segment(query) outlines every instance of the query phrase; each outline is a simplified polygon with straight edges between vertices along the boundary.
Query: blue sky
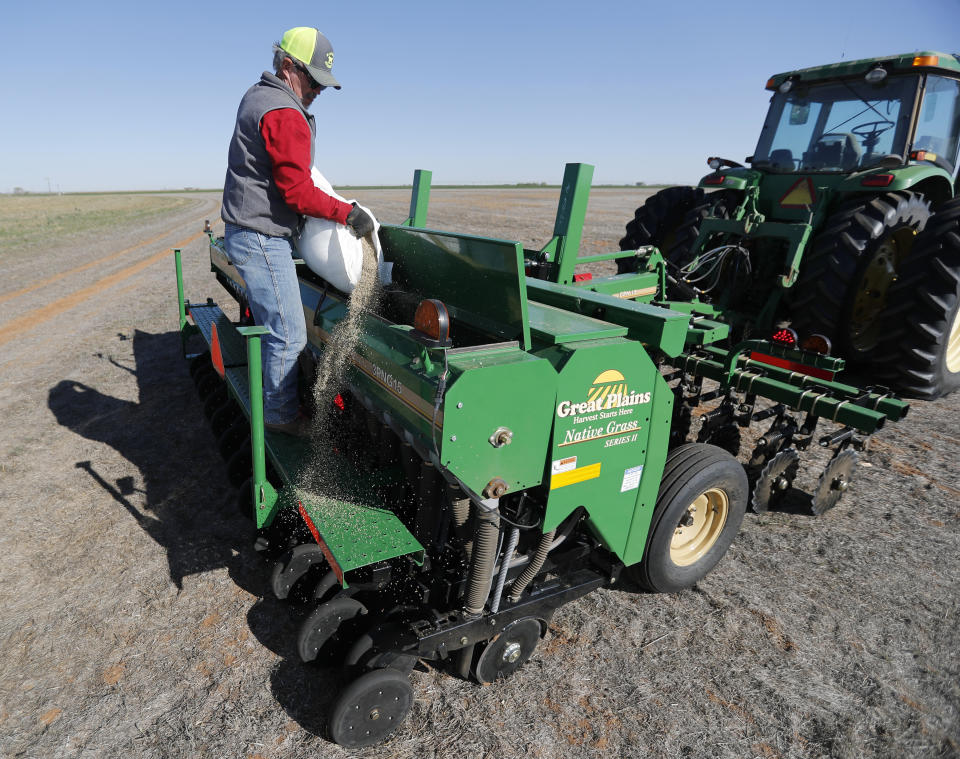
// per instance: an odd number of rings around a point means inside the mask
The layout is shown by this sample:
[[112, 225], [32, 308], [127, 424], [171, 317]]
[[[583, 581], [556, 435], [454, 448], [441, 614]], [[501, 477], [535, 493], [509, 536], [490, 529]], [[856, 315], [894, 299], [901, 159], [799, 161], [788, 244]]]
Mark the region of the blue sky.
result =
[[0, 108], [0, 193], [17, 186], [33, 191], [126, 190], [221, 186], [237, 103], [248, 86], [270, 65], [271, 45], [288, 27], [314, 25], [330, 37], [336, 53], [334, 72], [345, 88], [323, 93], [311, 107], [318, 120], [317, 164], [335, 185], [409, 183], [415, 168], [432, 169], [435, 183], [559, 182], [566, 161], [594, 163], [595, 183], [692, 182], [706, 171], [705, 158], [716, 154], [739, 160], [752, 152], [769, 98], [762, 86], [772, 73], [833, 61], [925, 49], [960, 51], [960, 0], [794, 0], [549, 2], [306, 2], [186, 1], [65, 3], [35, 0], [5, 6], [0, 34]]

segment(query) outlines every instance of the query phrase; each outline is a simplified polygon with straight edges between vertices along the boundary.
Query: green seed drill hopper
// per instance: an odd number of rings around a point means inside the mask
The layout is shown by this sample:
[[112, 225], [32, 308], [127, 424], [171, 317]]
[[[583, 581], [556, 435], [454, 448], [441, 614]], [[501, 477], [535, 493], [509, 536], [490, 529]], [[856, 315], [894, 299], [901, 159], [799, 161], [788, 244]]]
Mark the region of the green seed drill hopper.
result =
[[[244, 318], [235, 324], [214, 302], [186, 302], [177, 252], [180, 327], [185, 353], [203, 340], [190, 368], [244, 513], [255, 520], [258, 550], [272, 563], [271, 587], [276, 596], [310, 603], [296, 642], [303, 661], [334, 661], [357, 675], [337, 700], [329, 718], [332, 738], [345, 746], [363, 746], [386, 738], [406, 716], [413, 699], [408, 674], [420, 659], [445, 663], [454, 673], [486, 683], [510, 675], [530, 657], [557, 607], [626, 576], [646, 590], [668, 592], [690, 587], [716, 566], [736, 535], [748, 504], [765, 511], [790, 489], [801, 453], [814, 444], [834, 451], [809, 504], [818, 513], [835, 505], [850, 481], [858, 447], [887, 421], [901, 419], [908, 407], [889, 394], [841, 382], [842, 360], [793, 345], [788, 334], [730, 344], [730, 327], [685, 304], [666, 303], [666, 269], [657, 249], [645, 250], [644, 270], [608, 277], [576, 276], [574, 266], [623, 257], [636, 251], [577, 257], [593, 167], [575, 163], [566, 167], [553, 238], [542, 250], [526, 250], [518, 242], [425, 229], [431, 175], [418, 171], [408, 221], [379, 230], [386, 260], [393, 263], [393, 281], [363, 322], [363, 331], [329, 410], [327, 437], [312, 443], [263, 430], [259, 341], [264, 331]], [[300, 265], [300, 288], [309, 334], [303, 382], [305, 386], [350, 300]], [[215, 276], [245, 311], [245, 285], [212, 233], [209, 256]], [[743, 429], [762, 424], [764, 433], [742, 465], [736, 458]], [[327, 484], [319, 493], [298, 487], [319, 466]], [[688, 441], [694, 407], [714, 405], [700, 418], [698, 441]]]

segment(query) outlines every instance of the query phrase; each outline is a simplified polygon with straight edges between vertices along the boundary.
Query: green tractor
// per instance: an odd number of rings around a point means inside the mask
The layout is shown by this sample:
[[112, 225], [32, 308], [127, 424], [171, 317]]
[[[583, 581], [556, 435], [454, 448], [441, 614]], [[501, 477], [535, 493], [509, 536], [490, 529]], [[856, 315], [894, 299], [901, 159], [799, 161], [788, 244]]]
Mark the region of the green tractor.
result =
[[775, 75], [765, 85], [773, 94], [756, 149], [743, 165], [720, 157], [707, 160], [712, 170], [696, 187], [668, 187], [651, 196], [627, 225], [620, 249], [638, 253], [616, 261], [621, 274], [650, 268], [652, 251], [644, 246], [657, 246], [666, 260], [667, 297], [708, 318], [729, 323], [733, 341], [788, 328], [800, 343], [830, 347], [856, 372], [913, 397], [934, 398], [960, 388], [960, 180], [956, 174], [960, 136], [960, 55], [926, 52], [819, 66]]

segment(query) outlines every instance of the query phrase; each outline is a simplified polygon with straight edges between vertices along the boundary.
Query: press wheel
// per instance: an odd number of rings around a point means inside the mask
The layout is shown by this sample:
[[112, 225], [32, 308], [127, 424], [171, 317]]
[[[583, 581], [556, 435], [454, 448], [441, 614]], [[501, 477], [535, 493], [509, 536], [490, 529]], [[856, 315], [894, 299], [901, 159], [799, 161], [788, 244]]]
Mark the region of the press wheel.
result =
[[219, 376], [209, 360], [204, 363], [199, 365], [196, 370], [191, 370], [191, 376], [195, 385], [198, 389], [203, 382], [211, 377], [215, 377], [219, 378]]
[[253, 491], [252, 478], [248, 478], [239, 486], [237, 500], [236, 502], [238, 511], [242, 517], [248, 520], [253, 521], [255, 517], [254, 510]]
[[222, 381], [217, 372], [213, 371], [204, 374], [197, 383], [197, 392], [201, 401], [206, 402], [207, 398], [222, 385]]
[[217, 443], [218, 449], [222, 457], [228, 461], [242, 447], [249, 447], [250, 426], [248, 420], [245, 416], [240, 415], [224, 430], [218, 436]]
[[236, 401], [230, 398], [215, 410], [210, 419], [211, 429], [214, 435], [218, 438], [233, 424], [235, 420], [243, 416], [239, 406]]
[[[367, 613], [367, 609], [363, 604], [350, 597], [342, 596], [321, 604], [301, 623], [297, 639], [297, 650], [303, 662], [315, 661], [323, 648], [332, 642], [338, 643], [348, 638], [348, 632], [354, 632], [357, 625], [348, 623], [358, 617]], [[324, 652], [333, 658], [334, 651]], [[346, 624], [348, 629], [340, 630]]]
[[220, 382], [204, 401], [203, 412], [205, 416], [208, 420], [212, 420], [215, 413], [228, 404], [231, 400], [225, 383]]
[[248, 444], [239, 448], [230, 458], [227, 465], [227, 474], [229, 482], [235, 487], [240, 487], [243, 482], [251, 477], [252, 467], [252, 453]]
[[199, 372], [208, 368], [212, 369], [212, 365], [209, 352], [205, 352], [194, 357], [190, 362], [189, 369], [189, 373], [192, 378], [196, 377]]
[[357, 748], [372, 745], [385, 739], [396, 730], [409, 713], [413, 704], [413, 689], [407, 677], [399, 671], [390, 668], [373, 670], [362, 675], [345, 688], [336, 701], [329, 720], [330, 737], [338, 744], [347, 748]]
[[315, 567], [326, 565], [326, 559], [321, 547], [314, 543], [304, 543], [293, 548], [274, 564], [271, 574], [270, 587], [276, 597], [281, 600], [287, 599], [296, 585]]
[[532, 618], [523, 618], [512, 623], [498, 635], [487, 643], [480, 654], [474, 667], [474, 675], [479, 684], [488, 685], [500, 678], [509, 677], [527, 661], [535, 650], [541, 634], [541, 626], [539, 620]]

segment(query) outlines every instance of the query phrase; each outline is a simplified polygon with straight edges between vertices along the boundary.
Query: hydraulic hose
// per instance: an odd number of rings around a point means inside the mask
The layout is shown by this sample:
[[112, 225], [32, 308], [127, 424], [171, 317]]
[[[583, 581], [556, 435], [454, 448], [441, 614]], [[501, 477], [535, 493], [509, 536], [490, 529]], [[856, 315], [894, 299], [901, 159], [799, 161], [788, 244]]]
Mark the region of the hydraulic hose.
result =
[[501, 568], [499, 573], [497, 585], [493, 594], [493, 598], [490, 609], [491, 613], [495, 613], [499, 610], [500, 600], [510, 566], [511, 560], [519, 539], [519, 529], [513, 528], [510, 535], [505, 553], [501, 562]]
[[[565, 524], [558, 528], [555, 532], [559, 532], [555, 537], [549, 547], [548, 553], [555, 549], [567, 539], [580, 519], [578, 518], [572, 518], [567, 520]], [[530, 561], [531, 557], [527, 554], [522, 554], [514, 558], [508, 557], [504, 559], [507, 565], [508, 569], [513, 569], [526, 564]], [[494, 571], [498, 573], [502, 571], [502, 563], [495, 566]]]
[[490, 592], [500, 527], [499, 513], [496, 509], [488, 511], [475, 507], [476, 524], [471, 555], [466, 600], [464, 609], [468, 616], [479, 616], [482, 612]]
[[556, 528], [542, 535], [539, 541], [533, 558], [514, 583], [508, 598], [509, 602], [516, 603], [527, 586], [540, 571], [552, 546], [556, 530]]

